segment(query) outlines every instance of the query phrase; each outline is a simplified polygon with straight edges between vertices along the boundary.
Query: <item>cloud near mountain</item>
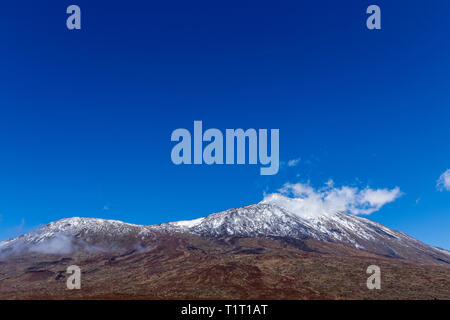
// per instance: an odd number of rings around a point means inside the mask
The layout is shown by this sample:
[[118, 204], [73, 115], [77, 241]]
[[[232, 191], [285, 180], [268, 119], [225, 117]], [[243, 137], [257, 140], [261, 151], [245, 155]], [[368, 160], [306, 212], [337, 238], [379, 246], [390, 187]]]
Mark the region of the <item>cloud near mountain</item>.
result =
[[445, 190], [450, 191], [450, 169], [447, 169], [440, 177], [437, 182], [437, 188], [441, 191]]
[[278, 190], [280, 194], [270, 194], [265, 196], [264, 202], [275, 203], [292, 211], [307, 216], [319, 216], [333, 212], [346, 212], [355, 215], [368, 215], [377, 211], [386, 204], [392, 202], [403, 194], [398, 187], [391, 189], [373, 189], [368, 187], [364, 189], [359, 189], [355, 187], [343, 186], [339, 188], [335, 187], [331, 179], [323, 188], [315, 189], [309, 184], [298, 183], [294, 184], [288, 183]]

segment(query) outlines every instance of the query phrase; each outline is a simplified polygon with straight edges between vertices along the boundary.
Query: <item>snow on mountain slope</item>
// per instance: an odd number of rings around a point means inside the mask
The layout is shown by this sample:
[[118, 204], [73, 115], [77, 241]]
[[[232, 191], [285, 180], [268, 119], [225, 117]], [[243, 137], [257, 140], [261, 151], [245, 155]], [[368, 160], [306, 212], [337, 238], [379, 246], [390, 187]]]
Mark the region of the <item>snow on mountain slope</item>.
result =
[[363, 250], [385, 256], [423, 261], [437, 261], [441, 263], [450, 263], [450, 252], [429, 246], [401, 232], [396, 231], [364, 218], [339, 212], [323, 212], [319, 215], [283, 206], [289, 198], [279, 200], [283, 196], [279, 195], [273, 199], [267, 198], [262, 202], [244, 207], [227, 210], [194, 220], [173, 222], [150, 226], [135, 225], [118, 221], [88, 218], [73, 218], [56, 221], [26, 235], [0, 243], [0, 255], [28, 252], [49, 253], [69, 253], [80, 250], [87, 251], [106, 251], [141, 246], [143, 241], [155, 239], [158, 232], [173, 233], [179, 232], [195, 234], [206, 237], [222, 237], [227, 236], [248, 237], [293, 238], [301, 240], [313, 239], [318, 241], [340, 243]]
[[73, 217], [59, 220], [51, 223], [39, 229], [19, 237], [0, 242], [0, 257], [5, 254], [33, 252], [38, 253], [50, 253], [67, 254], [77, 250], [89, 251], [96, 252], [127, 248], [131, 245], [136, 245], [141, 241], [154, 235], [149, 227], [125, 223], [120, 221], [91, 218], [87, 218]]

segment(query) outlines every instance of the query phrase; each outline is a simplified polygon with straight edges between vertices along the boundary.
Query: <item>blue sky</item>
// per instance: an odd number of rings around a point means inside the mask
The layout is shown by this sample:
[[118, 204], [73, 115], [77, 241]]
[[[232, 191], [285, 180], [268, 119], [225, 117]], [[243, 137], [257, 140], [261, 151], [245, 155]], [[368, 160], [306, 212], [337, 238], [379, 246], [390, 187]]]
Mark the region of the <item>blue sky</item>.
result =
[[[0, 15], [0, 239], [12, 237], [54, 220], [74, 216], [109, 218], [142, 224], [149, 224], [200, 217], [210, 213], [261, 201], [265, 193], [275, 192], [286, 183], [307, 183], [319, 189], [331, 178], [337, 186], [401, 189], [403, 195], [370, 215], [371, 219], [407, 233], [427, 243], [450, 249], [450, 192], [436, 188], [437, 179], [450, 167], [450, 59], [450, 3], [446, 1], [276, 1], [77, 1], [28, 1], [4, 3]], [[205, 128], [280, 128], [280, 158], [285, 164], [276, 176], [260, 176], [258, 166], [176, 166], [170, 161], [171, 132], [177, 128], [192, 129], [194, 120], [202, 120]], [[365, 27], [366, 7], [371, 4], [380, 5], [382, 13], [382, 30], [370, 31]], [[65, 27], [66, 9], [69, 4], [78, 4], [82, 11], [82, 30], [70, 31]], [[300, 159], [296, 166], [286, 166], [288, 160]]]

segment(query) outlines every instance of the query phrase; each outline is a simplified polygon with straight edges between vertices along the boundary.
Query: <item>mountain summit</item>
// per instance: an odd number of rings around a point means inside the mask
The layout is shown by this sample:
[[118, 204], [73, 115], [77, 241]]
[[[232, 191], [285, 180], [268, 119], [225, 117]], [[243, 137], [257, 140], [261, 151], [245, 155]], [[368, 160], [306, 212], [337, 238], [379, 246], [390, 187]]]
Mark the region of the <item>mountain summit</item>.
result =
[[291, 238], [301, 240], [312, 239], [325, 242], [340, 243], [351, 247], [380, 255], [394, 258], [409, 259], [416, 261], [450, 263], [450, 252], [423, 243], [401, 232], [393, 230], [371, 220], [341, 212], [325, 212], [310, 214], [301, 210], [295, 210], [295, 206], [282, 206], [291, 199], [280, 195], [273, 195], [260, 203], [215, 213], [203, 218], [192, 220], [166, 223], [155, 226], [156, 229], [174, 232], [187, 232], [206, 237], [222, 237], [226, 236], [280, 238]]

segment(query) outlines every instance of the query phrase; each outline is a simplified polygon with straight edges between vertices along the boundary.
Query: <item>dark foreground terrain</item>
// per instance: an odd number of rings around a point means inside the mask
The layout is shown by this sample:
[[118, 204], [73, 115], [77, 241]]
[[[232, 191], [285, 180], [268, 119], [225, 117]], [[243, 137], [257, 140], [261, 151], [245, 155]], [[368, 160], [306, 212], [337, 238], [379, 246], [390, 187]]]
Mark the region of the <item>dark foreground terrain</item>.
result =
[[[78, 253], [67, 255], [54, 255], [32, 254], [11, 257], [0, 260], [0, 299], [450, 299], [450, 265], [446, 263], [428, 264], [380, 256], [339, 244], [310, 240], [247, 238], [226, 237], [222, 238], [208, 238], [185, 234], [173, 235], [161, 234], [157, 240], [144, 244], [144, 248], [125, 250], [114, 253]], [[78, 265], [82, 271], [81, 290], [67, 290], [66, 283], [68, 276], [66, 270], [69, 265]], [[378, 265], [381, 269], [381, 290], [369, 290], [366, 285], [367, 277], [366, 270], [369, 265]]]

